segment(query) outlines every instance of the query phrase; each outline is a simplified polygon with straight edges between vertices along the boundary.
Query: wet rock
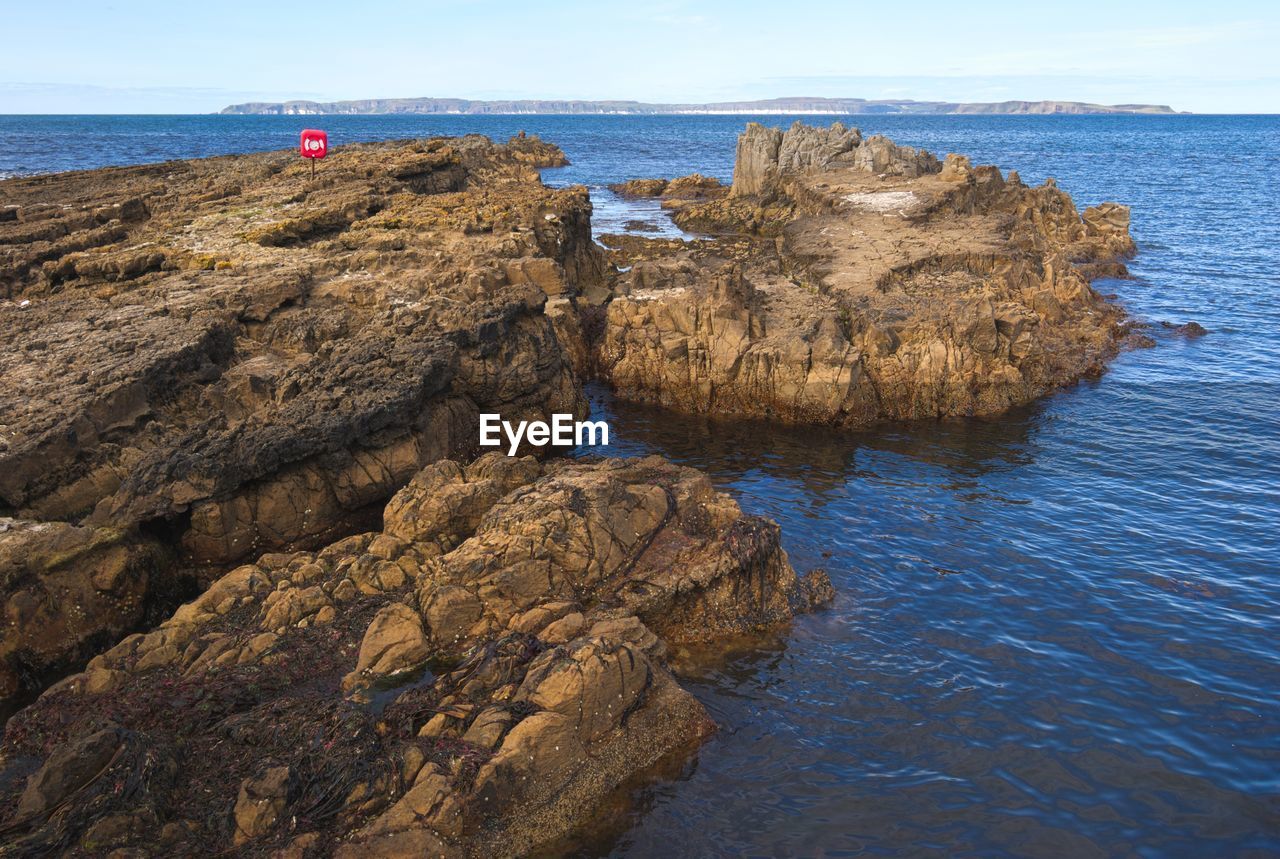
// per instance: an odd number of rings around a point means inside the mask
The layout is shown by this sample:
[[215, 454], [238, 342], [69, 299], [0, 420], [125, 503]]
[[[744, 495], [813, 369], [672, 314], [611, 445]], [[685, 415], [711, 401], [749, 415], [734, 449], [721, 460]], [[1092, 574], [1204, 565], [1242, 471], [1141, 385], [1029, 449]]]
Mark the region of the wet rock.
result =
[[122, 741], [121, 731], [112, 728], [97, 731], [57, 750], [29, 780], [17, 804], [16, 815], [19, 819], [27, 819], [46, 814], [98, 777], [119, 752]]
[[830, 604], [836, 598], [836, 592], [826, 571], [821, 569], [814, 569], [804, 575], [801, 579], [801, 586], [797, 592], [798, 603], [796, 607], [796, 611], [806, 611]]
[[1190, 339], [1195, 339], [1204, 336], [1210, 332], [1194, 320], [1183, 324], [1179, 324], [1166, 322], [1161, 323], [1162, 327], [1175, 333]]
[[417, 775], [413, 783], [399, 800], [368, 827], [365, 832], [372, 835], [400, 832], [406, 830], [427, 828], [448, 838], [457, 838], [462, 835], [462, 810], [448, 774], [441, 768], [433, 764], [427, 764]]
[[357, 674], [350, 685], [361, 676], [376, 675], [393, 675], [414, 669], [422, 665], [430, 655], [429, 641], [417, 612], [402, 603], [393, 603], [380, 609], [365, 634], [360, 647], [356, 668]]
[[173, 576], [168, 573], [169, 554], [154, 541], [106, 528], [80, 527], [60, 522], [36, 522], [0, 518], [0, 603], [3, 607], [3, 637], [0, 641], [0, 715], [6, 715], [18, 701], [58, 675], [80, 666], [107, 641], [117, 639], [143, 622], [155, 592], [178, 588]]

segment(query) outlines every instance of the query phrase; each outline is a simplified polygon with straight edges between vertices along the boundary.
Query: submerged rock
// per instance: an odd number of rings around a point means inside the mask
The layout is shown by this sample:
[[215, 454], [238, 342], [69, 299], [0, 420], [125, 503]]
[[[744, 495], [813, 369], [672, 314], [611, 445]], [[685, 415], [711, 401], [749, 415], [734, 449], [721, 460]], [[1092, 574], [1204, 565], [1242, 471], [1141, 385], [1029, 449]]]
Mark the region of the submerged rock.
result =
[[1189, 321], [1182, 324], [1163, 322], [1161, 323], [1162, 327], [1175, 333], [1190, 339], [1195, 339], [1204, 336], [1210, 332], [1197, 322], [1193, 321]]
[[[0, 854], [165, 846], [169, 853], [304, 850], [310, 855], [523, 855], [585, 821], [610, 790], [672, 750], [692, 747], [714, 727], [705, 709], [676, 682], [668, 665], [669, 650], [775, 626], [832, 595], [825, 574], [797, 580], [772, 522], [746, 515], [700, 473], [658, 459], [539, 462], [490, 454], [465, 467], [446, 460], [427, 467], [387, 507], [383, 532], [348, 537], [317, 552], [269, 554], [228, 574], [150, 633], [132, 636], [53, 688], [9, 723], [0, 757], [11, 790], [21, 790]], [[39, 765], [22, 789], [11, 773], [34, 759]], [[299, 600], [284, 624], [277, 608], [292, 594], [315, 594]], [[401, 675], [426, 660], [432, 667], [422, 680]]]

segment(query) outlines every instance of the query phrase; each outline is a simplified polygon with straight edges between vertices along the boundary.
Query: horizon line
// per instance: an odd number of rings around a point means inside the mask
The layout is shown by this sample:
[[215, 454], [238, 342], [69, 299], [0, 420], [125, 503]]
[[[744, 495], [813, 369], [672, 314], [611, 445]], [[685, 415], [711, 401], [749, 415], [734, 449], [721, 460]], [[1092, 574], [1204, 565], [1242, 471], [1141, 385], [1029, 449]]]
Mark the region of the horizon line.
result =
[[185, 112], [172, 111], [62, 112], [40, 112], [22, 111], [0, 112], [0, 117], [103, 117], [122, 116], [181, 117], [276, 118], [303, 118], [309, 116], [394, 117], [409, 118], [419, 117], [552, 116], [573, 117], [577, 118], [667, 116], [835, 116], [858, 117], [973, 117], [990, 116], [1044, 118], [1064, 118], [1094, 116], [1117, 116], [1140, 118], [1164, 118], [1194, 116], [1280, 116], [1280, 110], [1272, 111], [1177, 111], [1163, 114], [1153, 113], [996, 113], [868, 113], [785, 111], [764, 111], [648, 112], [571, 113], [563, 112], [482, 113], [446, 112], [431, 113], [397, 112], [285, 114], [232, 114], [219, 111]]

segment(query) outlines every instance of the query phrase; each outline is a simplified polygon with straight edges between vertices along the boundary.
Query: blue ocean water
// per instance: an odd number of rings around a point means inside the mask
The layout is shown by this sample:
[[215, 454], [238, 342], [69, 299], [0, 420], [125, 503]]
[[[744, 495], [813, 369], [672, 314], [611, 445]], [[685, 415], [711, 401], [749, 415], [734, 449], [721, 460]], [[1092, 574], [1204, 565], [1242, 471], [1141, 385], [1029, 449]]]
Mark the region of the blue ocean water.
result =
[[[592, 391], [593, 408], [613, 421], [615, 452], [658, 452], [705, 469], [749, 510], [777, 518], [796, 568], [827, 567], [841, 595], [831, 609], [797, 621], [787, 634], [694, 679], [691, 686], [723, 728], [674, 779], [640, 791], [625, 813], [578, 849], [620, 855], [1266, 856], [1280, 853], [1280, 195], [1280, 117], [859, 117], [844, 120], [903, 142], [1015, 169], [1030, 183], [1054, 175], [1082, 207], [1108, 198], [1133, 206], [1134, 280], [1099, 282], [1139, 320], [1201, 323], [1211, 334], [1191, 341], [1155, 326], [1156, 348], [1123, 354], [1104, 376], [997, 419], [932, 422], [841, 433], [682, 417], [614, 401], [605, 390]], [[0, 117], [0, 174], [50, 171], [293, 146], [302, 126], [325, 127], [332, 142], [475, 132], [502, 138], [522, 129], [560, 143], [574, 165], [545, 173], [548, 182], [591, 185], [602, 230], [662, 215], [628, 207], [602, 187], [612, 180], [702, 172], [728, 179], [736, 134], [750, 117]]]

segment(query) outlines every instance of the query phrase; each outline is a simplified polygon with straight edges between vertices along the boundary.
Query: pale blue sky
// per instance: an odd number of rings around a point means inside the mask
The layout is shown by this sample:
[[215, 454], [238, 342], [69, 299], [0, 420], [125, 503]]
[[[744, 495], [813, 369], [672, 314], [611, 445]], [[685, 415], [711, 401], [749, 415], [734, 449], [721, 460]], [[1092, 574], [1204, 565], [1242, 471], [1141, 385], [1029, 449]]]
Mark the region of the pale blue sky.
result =
[[1013, 2], [761, 2], [527, 2], [357, 0], [338, 2], [53, 0], [38, 3], [0, 0], [0, 113], [203, 113], [238, 101], [429, 96], [475, 98], [625, 98], [649, 101], [710, 101], [800, 95], [990, 101], [1016, 98], [1158, 103], [1196, 112], [1280, 112], [1280, 4], [1274, 2], [1043, 2], [1032, 0]]

